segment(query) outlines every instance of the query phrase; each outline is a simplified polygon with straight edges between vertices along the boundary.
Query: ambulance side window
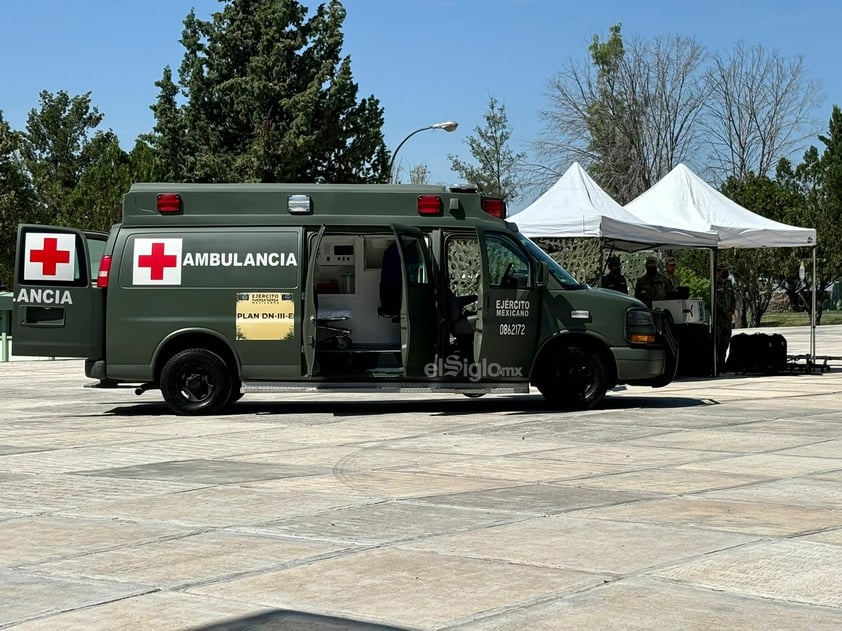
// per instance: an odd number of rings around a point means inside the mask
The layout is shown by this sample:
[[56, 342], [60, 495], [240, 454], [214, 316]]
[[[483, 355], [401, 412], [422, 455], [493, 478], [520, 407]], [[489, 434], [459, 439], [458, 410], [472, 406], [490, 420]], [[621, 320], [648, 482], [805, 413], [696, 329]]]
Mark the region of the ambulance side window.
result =
[[88, 285], [90, 279], [96, 276], [89, 273], [85, 252], [84, 237], [80, 234], [64, 229], [59, 229], [34, 226], [22, 228], [17, 266], [17, 281], [18, 285], [77, 287]]
[[89, 262], [91, 279], [96, 279], [98, 275], [100, 261], [105, 249], [106, 242], [104, 240], [100, 240], [88, 238], [87, 241], [88, 250], [90, 258]]
[[447, 267], [448, 277], [451, 292], [456, 296], [475, 295], [479, 293], [480, 274], [482, 263], [478, 239], [474, 237], [451, 236], [447, 239], [446, 246]]
[[489, 285], [493, 287], [510, 288], [527, 288], [530, 284], [529, 261], [516, 245], [501, 236], [487, 235], [485, 244], [488, 263]]

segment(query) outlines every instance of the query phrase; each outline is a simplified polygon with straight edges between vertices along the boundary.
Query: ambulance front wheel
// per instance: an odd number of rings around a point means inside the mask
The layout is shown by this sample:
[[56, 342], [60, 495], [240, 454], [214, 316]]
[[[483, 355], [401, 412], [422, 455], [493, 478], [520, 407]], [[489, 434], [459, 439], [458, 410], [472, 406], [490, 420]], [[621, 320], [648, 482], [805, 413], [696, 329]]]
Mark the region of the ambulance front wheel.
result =
[[232, 377], [226, 364], [220, 356], [206, 349], [197, 348], [181, 351], [168, 360], [161, 373], [160, 388], [165, 401], [177, 414], [186, 415], [212, 414], [220, 410], [229, 402], [232, 390]]
[[536, 384], [546, 400], [554, 406], [572, 410], [580, 410], [591, 409], [601, 402], [607, 390], [606, 370], [602, 361], [596, 352], [580, 347], [568, 347], [560, 350], [544, 367], [544, 372], [539, 383]]

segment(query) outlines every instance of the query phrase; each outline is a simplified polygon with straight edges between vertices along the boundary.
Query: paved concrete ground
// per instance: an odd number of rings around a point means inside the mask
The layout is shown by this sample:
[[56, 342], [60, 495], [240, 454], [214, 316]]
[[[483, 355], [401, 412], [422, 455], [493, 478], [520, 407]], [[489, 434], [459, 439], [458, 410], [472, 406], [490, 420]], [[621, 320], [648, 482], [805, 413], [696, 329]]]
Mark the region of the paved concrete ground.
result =
[[[130, 390], [89, 390], [79, 360], [0, 364], [0, 627], [23, 629], [553, 629], [842, 629], [842, 366], [824, 373], [681, 380], [659, 391], [635, 387], [609, 394], [602, 409], [575, 414], [547, 411], [539, 395], [504, 397], [353, 396], [342, 402], [315, 395], [245, 398], [230, 415], [205, 418], [173, 417], [154, 391], [137, 398]], [[842, 355], [842, 327], [821, 328], [817, 354]], [[787, 330], [791, 350], [804, 331]]]

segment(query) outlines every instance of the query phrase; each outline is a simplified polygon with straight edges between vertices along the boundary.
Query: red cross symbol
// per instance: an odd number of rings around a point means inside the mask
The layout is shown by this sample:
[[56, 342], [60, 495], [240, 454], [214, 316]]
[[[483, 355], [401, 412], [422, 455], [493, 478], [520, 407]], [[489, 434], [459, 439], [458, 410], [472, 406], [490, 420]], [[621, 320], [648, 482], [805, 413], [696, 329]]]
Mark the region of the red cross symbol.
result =
[[163, 280], [165, 268], [172, 268], [176, 267], [178, 257], [173, 254], [169, 255], [165, 254], [165, 244], [161, 243], [153, 243], [151, 247], [151, 254], [138, 256], [138, 267], [145, 267], [150, 268], [151, 280]]
[[39, 250], [33, 249], [30, 252], [30, 263], [42, 263], [42, 274], [45, 276], [55, 276], [57, 271], [57, 264], [66, 264], [70, 262], [70, 250], [59, 250], [57, 246], [59, 240], [54, 237], [45, 237], [43, 243], [43, 249]]

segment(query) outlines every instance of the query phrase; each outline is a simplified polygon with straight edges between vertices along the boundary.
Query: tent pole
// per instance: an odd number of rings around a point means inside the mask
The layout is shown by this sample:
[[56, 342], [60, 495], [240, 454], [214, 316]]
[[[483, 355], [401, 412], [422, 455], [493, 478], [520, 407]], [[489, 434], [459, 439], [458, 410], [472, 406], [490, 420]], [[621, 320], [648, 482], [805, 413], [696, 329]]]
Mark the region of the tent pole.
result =
[[816, 246], [813, 246], [813, 307], [810, 311], [810, 360], [814, 365], [816, 362], [816, 287], [817, 283], [816, 272]]
[[716, 289], [715, 284], [716, 282], [715, 273], [718, 255], [718, 249], [710, 248], [710, 277], [711, 281], [710, 288], [710, 302], [711, 306], [710, 321], [710, 330], [712, 335], [713, 345], [713, 375], [718, 377], [720, 368], [718, 365], [718, 355], [717, 351], [718, 345], [717, 333], [715, 320], [716, 314]]
[[604, 239], [600, 238], [599, 260], [599, 264], [597, 274], [597, 287], [602, 287], [602, 281], [604, 270], [604, 251], [605, 243]]

